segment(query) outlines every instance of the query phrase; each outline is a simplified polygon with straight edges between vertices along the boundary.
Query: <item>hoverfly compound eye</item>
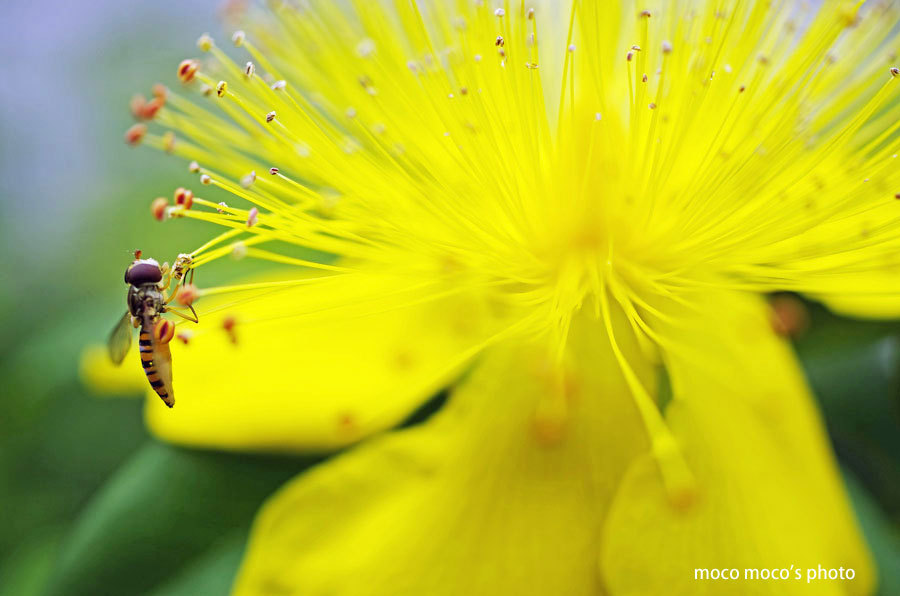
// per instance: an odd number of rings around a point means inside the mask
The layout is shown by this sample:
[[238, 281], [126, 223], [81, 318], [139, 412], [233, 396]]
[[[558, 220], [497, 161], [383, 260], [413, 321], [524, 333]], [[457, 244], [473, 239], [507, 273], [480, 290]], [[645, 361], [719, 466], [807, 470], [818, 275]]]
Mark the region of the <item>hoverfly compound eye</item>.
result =
[[129, 284], [138, 286], [151, 283], [157, 283], [161, 281], [162, 277], [162, 272], [157, 261], [150, 259], [145, 259], [141, 260], [136, 260], [127, 270], [125, 274], [125, 282]]

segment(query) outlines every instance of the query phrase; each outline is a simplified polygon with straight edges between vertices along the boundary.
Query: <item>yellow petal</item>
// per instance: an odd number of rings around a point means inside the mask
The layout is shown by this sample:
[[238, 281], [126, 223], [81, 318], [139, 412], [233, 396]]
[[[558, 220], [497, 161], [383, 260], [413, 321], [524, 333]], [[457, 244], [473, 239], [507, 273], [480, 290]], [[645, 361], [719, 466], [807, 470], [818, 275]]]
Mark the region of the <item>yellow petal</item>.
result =
[[466, 594], [534, 596], [596, 594], [600, 584], [596, 562], [600, 525], [605, 509], [628, 461], [647, 448], [644, 434], [602, 328], [597, 322], [573, 326], [573, 359], [558, 367], [545, 346], [500, 346], [490, 352], [469, 379], [452, 397], [446, 408], [424, 426], [378, 438], [287, 484], [264, 508], [256, 523], [234, 593], [239, 596], [261, 596], [265, 594], [343, 595], [372, 594], [448, 596]]
[[147, 388], [147, 380], [140, 366], [137, 366], [138, 358], [137, 351], [133, 346], [122, 365], [116, 366], [110, 359], [107, 348], [101, 345], [90, 345], [82, 351], [79, 368], [79, 372], [82, 383], [95, 394], [120, 396], [125, 395], [139, 395]]
[[[666, 356], [675, 394], [665, 416], [697, 481], [697, 494], [693, 505], [680, 511], [669, 505], [656, 465], [645, 456], [634, 463], [616, 496], [604, 533], [601, 561], [605, 584], [612, 595], [659, 594], [866, 594], [874, 583], [871, 563], [852, 514], [827, 441], [804, 380], [789, 347], [773, 335], [760, 299], [711, 292], [693, 313], [678, 313], [684, 323], [679, 350]], [[806, 582], [808, 569], [854, 568], [855, 579]], [[741, 580], [694, 580], [696, 568], [738, 569]], [[791, 580], [744, 580], [745, 569], [789, 569]]]
[[[146, 417], [151, 430], [163, 439], [183, 444], [237, 449], [308, 450], [335, 448], [397, 423], [419, 404], [453, 379], [490, 330], [489, 315], [483, 302], [445, 289], [443, 298], [434, 298], [436, 290], [377, 275], [350, 274], [268, 293], [247, 302], [240, 293], [224, 306], [198, 301], [201, 325], [179, 324], [178, 331], [194, 332], [187, 345], [172, 340], [175, 407], [169, 411], [153, 393], [147, 400]], [[224, 321], [230, 316], [235, 323], [232, 334], [225, 332]]]

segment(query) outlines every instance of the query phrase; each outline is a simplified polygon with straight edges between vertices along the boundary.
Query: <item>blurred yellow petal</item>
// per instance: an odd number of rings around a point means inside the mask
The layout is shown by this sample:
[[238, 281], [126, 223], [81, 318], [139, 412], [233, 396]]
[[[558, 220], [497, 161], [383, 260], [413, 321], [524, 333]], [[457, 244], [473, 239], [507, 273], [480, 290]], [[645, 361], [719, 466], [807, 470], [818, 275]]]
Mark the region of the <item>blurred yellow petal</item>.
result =
[[[606, 585], [612, 595], [661, 594], [865, 594], [870, 592], [874, 575], [868, 553], [862, 541], [810, 395], [789, 346], [775, 337], [760, 299], [717, 292], [697, 299], [697, 310], [679, 313], [684, 326], [678, 351], [669, 353], [667, 360], [675, 396], [665, 415], [697, 480], [695, 503], [680, 510], [669, 505], [654, 462], [643, 456], [634, 463], [616, 497], [604, 533], [601, 563]], [[791, 580], [694, 580], [696, 568], [738, 569], [742, 579], [746, 569], [789, 569]], [[854, 568], [855, 580], [805, 582], [808, 568]], [[794, 579], [799, 568], [803, 579]]]
[[822, 300], [830, 309], [837, 313], [854, 317], [869, 319], [895, 319], [900, 317], [900, 294], [888, 294], [886, 295], [851, 296], [828, 297]]
[[[535, 596], [596, 594], [599, 588], [598, 537], [604, 512], [629, 460], [647, 449], [643, 431], [601, 325], [594, 320], [573, 328], [571, 358], [559, 368], [545, 346], [501, 346], [489, 354], [441, 412], [426, 425], [374, 440], [291, 482], [270, 500], [257, 520], [234, 593], [240, 596], [261, 596], [265, 594], [330, 594], [453, 595], [470, 594]], [[637, 368], [646, 378], [648, 367]]]
[[147, 388], [147, 381], [142, 369], [137, 363], [138, 356], [136, 348], [132, 347], [122, 365], [116, 366], [110, 359], [106, 346], [100, 345], [90, 345], [83, 350], [79, 366], [79, 374], [82, 381], [93, 393], [100, 395], [140, 395]]
[[[169, 411], [152, 392], [146, 406], [146, 419], [153, 433], [169, 441], [190, 445], [279, 451], [332, 449], [397, 423], [428, 397], [448, 384], [478, 347], [491, 325], [484, 303], [446, 288], [422, 287], [390, 277], [349, 274], [267, 293], [250, 300], [239, 299], [209, 308], [204, 299], [198, 302], [201, 325], [179, 324], [178, 331], [194, 332], [187, 345], [172, 340], [175, 407]], [[227, 318], [235, 323], [230, 333], [223, 329]]]

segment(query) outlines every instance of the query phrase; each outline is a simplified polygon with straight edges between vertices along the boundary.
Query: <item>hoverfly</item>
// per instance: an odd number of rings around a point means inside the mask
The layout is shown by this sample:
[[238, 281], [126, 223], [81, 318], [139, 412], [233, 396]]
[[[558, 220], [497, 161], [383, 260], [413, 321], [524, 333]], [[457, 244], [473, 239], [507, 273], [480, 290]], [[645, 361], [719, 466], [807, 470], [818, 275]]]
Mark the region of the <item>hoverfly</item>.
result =
[[129, 350], [132, 339], [131, 327], [140, 328], [139, 347], [141, 362], [150, 385], [170, 409], [174, 404], [174, 394], [172, 384], [171, 354], [168, 344], [174, 336], [174, 324], [161, 316], [169, 312], [197, 324], [198, 318], [192, 306], [188, 305], [192, 316], [180, 312], [169, 305], [176, 294], [168, 295], [168, 291], [174, 280], [175, 288], [181, 282], [186, 283], [188, 269], [193, 279], [192, 258], [187, 254], [179, 255], [170, 271], [167, 263], [161, 267], [155, 259], [141, 259], [141, 251], [135, 251], [135, 259], [125, 272], [124, 280], [129, 286], [127, 297], [128, 310], [110, 334], [108, 348], [110, 357], [115, 364], [120, 365]]

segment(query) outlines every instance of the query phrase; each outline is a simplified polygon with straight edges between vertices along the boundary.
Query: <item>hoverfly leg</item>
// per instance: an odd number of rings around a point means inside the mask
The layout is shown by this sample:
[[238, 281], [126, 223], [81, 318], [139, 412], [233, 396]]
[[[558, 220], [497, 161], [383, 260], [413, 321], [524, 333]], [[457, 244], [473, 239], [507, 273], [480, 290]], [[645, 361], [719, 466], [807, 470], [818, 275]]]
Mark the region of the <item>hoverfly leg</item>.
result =
[[197, 314], [191, 305], [188, 305], [187, 308], [190, 309], [192, 316], [183, 313], [173, 307], [166, 307], [165, 312], [171, 313], [191, 322], [195, 323], [199, 323], [199, 318]]

